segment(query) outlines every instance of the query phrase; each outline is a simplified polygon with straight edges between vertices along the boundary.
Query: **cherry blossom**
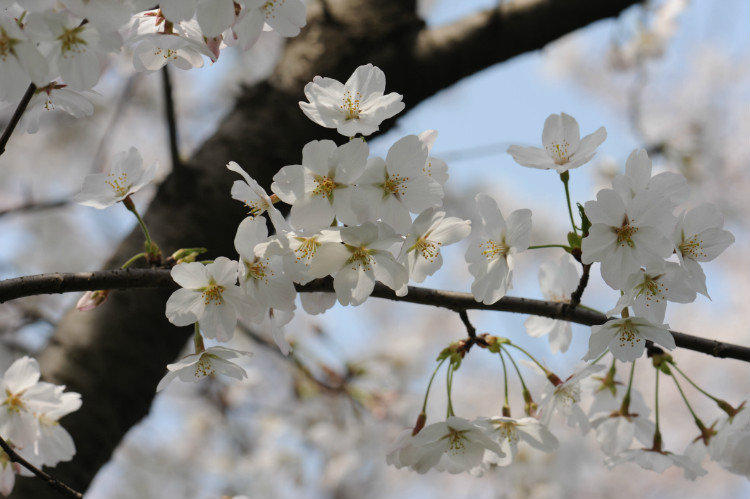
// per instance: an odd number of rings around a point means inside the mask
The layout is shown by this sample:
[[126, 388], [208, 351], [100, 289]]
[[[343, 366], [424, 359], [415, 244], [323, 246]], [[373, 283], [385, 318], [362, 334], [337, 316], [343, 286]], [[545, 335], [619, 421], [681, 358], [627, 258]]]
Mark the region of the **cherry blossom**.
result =
[[47, 61], [37, 48], [35, 42], [29, 39], [28, 35], [20, 29], [15, 20], [4, 13], [0, 13], [0, 101], [17, 101], [23, 94], [31, 82], [39, 86], [43, 86], [49, 83], [49, 66]]
[[36, 133], [39, 128], [39, 121], [43, 114], [57, 110], [65, 112], [77, 118], [94, 115], [94, 108], [93, 99], [96, 94], [91, 91], [77, 91], [69, 89], [66, 85], [54, 81], [45, 86], [37, 88], [22, 118], [20, 127], [30, 134]]
[[148, 169], [143, 168], [141, 155], [136, 148], [132, 147], [127, 151], [119, 152], [113, 157], [111, 167], [108, 173], [91, 174], [86, 176], [80, 193], [75, 196], [74, 201], [80, 204], [100, 209], [107, 208], [131, 195], [139, 190], [153, 179], [158, 166], [155, 162]]
[[517, 419], [509, 417], [496, 416], [491, 418], [481, 418], [474, 423], [484, 429], [486, 433], [499, 444], [502, 454], [498, 454], [489, 448], [485, 454], [485, 462], [499, 466], [508, 466], [514, 461], [518, 451], [518, 444], [522, 441], [543, 452], [554, 452], [558, 446], [558, 440], [543, 423], [535, 418], [529, 417]]
[[666, 258], [673, 252], [673, 246], [667, 237], [673, 230], [675, 219], [671, 212], [668, 201], [658, 193], [653, 191], [644, 191], [625, 201], [615, 190], [602, 188], [597, 194], [597, 200], [585, 202], [585, 212], [592, 224], [588, 236], [583, 239], [581, 261], [587, 265], [596, 261], [601, 262], [601, 275], [605, 282], [615, 289], [621, 289], [630, 275], [641, 267]]
[[545, 122], [542, 137], [543, 149], [535, 147], [524, 147], [513, 145], [508, 148], [507, 152], [512, 155], [515, 161], [523, 166], [542, 169], [554, 169], [559, 173], [581, 166], [589, 161], [595, 154], [595, 150], [606, 138], [606, 129], [602, 127], [581, 139], [578, 123], [572, 116], [562, 113], [550, 115]]
[[257, 217], [267, 212], [277, 232], [286, 232], [291, 230], [288, 224], [279, 210], [275, 207], [271, 198], [261, 186], [234, 161], [230, 161], [227, 165], [227, 169], [239, 174], [244, 178], [244, 182], [239, 180], [234, 182], [231, 189], [231, 194], [232, 198], [243, 202], [250, 211], [249, 217]]
[[658, 325], [638, 316], [610, 320], [602, 325], [592, 326], [592, 332], [589, 342], [589, 350], [582, 360], [593, 360], [609, 349], [615, 358], [623, 362], [630, 362], [642, 356], [645, 349], [645, 342], [649, 340], [670, 350], [676, 347], [675, 342], [666, 324]]
[[705, 275], [699, 263], [713, 260], [735, 241], [734, 236], [728, 231], [722, 229], [723, 223], [723, 216], [713, 204], [703, 204], [691, 210], [682, 213], [672, 234], [675, 251], [692, 289], [708, 297]]
[[334, 289], [340, 304], [357, 306], [364, 302], [373, 291], [376, 279], [390, 288], [403, 294], [406, 292], [406, 284], [408, 280], [408, 273], [405, 267], [398, 263], [389, 249], [402, 240], [401, 236], [397, 235], [392, 228], [381, 222], [368, 222], [359, 226], [345, 227], [340, 230], [341, 243], [329, 242], [322, 245], [317, 249], [318, 254], [311, 264], [309, 275], [316, 278], [334, 274]]
[[249, 298], [250, 306], [257, 313], [250, 318], [252, 322], [260, 322], [265, 314], [267, 308], [289, 310], [293, 308], [296, 292], [292, 279], [285, 275], [283, 268], [283, 257], [279, 254], [273, 254], [273, 248], [269, 249], [267, 243], [267, 229], [265, 219], [261, 217], [255, 218], [248, 217], [240, 223], [234, 242], [236, 249], [240, 256], [239, 269], [239, 278], [240, 286]]
[[[580, 279], [575, 265], [570, 255], [566, 253], [561, 258], [558, 265], [547, 261], [540, 266], [539, 277], [540, 287], [545, 300], [560, 303], [569, 303], [572, 292], [576, 290]], [[550, 349], [553, 354], [559, 352], [566, 352], [572, 340], [572, 330], [570, 322], [557, 320], [539, 316], [530, 316], [524, 323], [528, 336], [539, 337], [549, 334]]]
[[315, 231], [329, 226], [335, 217], [344, 224], [357, 225], [357, 219], [351, 207], [351, 198], [353, 186], [364, 171], [369, 148], [363, 140], [354, 140], [338, 147], [330, 140], [308, 142], [303, 149], [302, 165], [286, 165], [274, 176], [271, 188], [284, 202], [292, 205], [290, 221], [294, 228]]
[[399, 262], [408, 268], [410, 279], [418, 283], [423, 282], [425, 278], [438, 270], [442, 265], [441, 248], [459, 241], [467, 237], [470, 232], [470, 222], [453, 217], [446, 217], [445, 212], [430, 208], [420, 214], [409, 229], [398, 258]]
[[594, 400], [589, 411], [591, 427], [595, 430], [597, 440], [602, 451], [608, 456], [613, 456], [630, 449], [634, 439], [642, 445], [647, 446], [652, 444], [655, 424], [647, 418], [650, 411], [641, 394], [642, 393], [631, 387], [627, 409], [622, 407], [622, 392], [619, 397], [606, 388], [595, 392]]
[[577, 426], [584, 435], [589, 431], [589, 421], [579, 404], [582, 398], [581, 381], [589, 377], [593, 374], [602, 371], [606, 367], [600, 364], [586, 366], [578, 372], [572, 375], [562, 383], [556, 386], [548, 385], [544, 398], [539, 405], [539, 411], [542, 416], [541, 421], [545, 426], [549, 425], [552, 415], [557, 412], [562, 414], [567, 418], [569, 426]]
[[435, 180], [422, 173], [428, 161], [428, 147], [415, 135], [409, 135], [397, 141], [389, 150], [385, 161], [378, 157], [368, 159], [365, 171], [357, 182], [358, 187], [353, 202], [360, 222], [380, 220], [391, 225], [398, 233], [406, 233], [412, 221], [410, 213], [419, 213], [430, 207], [438, 206], [442, 203], [443, 191], [442, 186]]
[[219, 257], [212, 263], [205, 265], [199, 262], [183, 263], [172, 268], [171, 275], [174, 281], [182, 287], [171, 295], [166, 304], [166, 316], [175, 326], [186, 326], [199, 321], [206, 338], [214, 338], [220, 341], [227, 341], [232, 338], [237, 322], [237, 315], [252, 315], [253, 311], [245, 295], [237, 284], [238, 263], [225, 257]]
[[626, 173], [615, 177], [612, 182], [613, 189], [625, 200], [634, 198], [639, 193], [645, 191], [655, 192], [668, 199], [673, 206], [679, 204], [687, 199], [689, 191], [685, 177], [677, 173], [665, 172], [652, 176], [652, 162], [645, 150], [636, 148], [629, 156], [626, 162]]
[[411, 439], [412, 451], [406, 453], [402, 451], [398, 461], [392, 459], [393, 463], [408, 467], [421, 474], [426, 473], [429, 469], [433, 468], [454, 474], [468, 471], [481, 466], [486, 449], [501, 457], [505, 455], [498, 443], [491, 439], [482, 428], [463, 418], [452, 416], [445, 421], [431, 424], [422, 429], [418, 434]]
[[156, 388], [157, 392], [162, 390], [175, 379], [185, 382], [196, 382], [207, 376], [218, 373], [240, 380], [247, 377], [246, 371], [230, 360], [243, 356], [249, 356], [253, 353], [213, 345], [202, 352], [188, 355], [176, 363], [167, 365], [168, 372], [161, 380]]
[[350, 137], [360, 134], [366, 136], [378, 130], [381, 122], [401, 112], [405, 107], [400, 94], [392, 93], [385, 95], [385, 74], [371, 63], [357, 68], [350, 78], [343, 84], [334, 79], [317, 76], [305, 86], [304, 93], [309, 102], [300, 102], [300, 107], [307, 117], [316, 123], [327, 128], [336, 128], [339, 134]]
[[711, 440], [709, 447], [711, 459], [716, 461], [723, 467], [729, 471], [750, 478], [750, 455], [748, 451], [750, 444], [750, 410], [743, 408], [740, 412], [732, 417], [729, 421], [725, 420], [716, 434]]
[[620, 313], [626, 307], [633, 307], [635, 315], [645, 318], [654, 323], [662, 323], [665, 317], [667, 302], [689, 303], [695, 300], [696, 292], [688, 286], [686, 277], [681, 267], [675, 262], [658, 261], [633, 273], [625, 282], [623, 286], [624, 291], [616, 305], [608, 314]]
[[512, 273], [514, 266], [514, 255], [527, 249], [530, 241], [531, 227], [531, 211], [527, 209], [517, 210], [511, 213], [506, 222], [494, 199], [484, 194], [477, 194], [476, 199], [478, 220], [473, 221], [469, 247], [466, 253], [466, 260], [469, 264], [469, 271], [475, 277], [470, 290], [476, 300], [486, 304], [494, 303], [504, 296], [512, 286]]
[[633, 462], [643, 468], [654, 471], [658, 473], [662, 473], [671, 466], [675, 466], [683, 469], [685, 478], [692, 480], [707, 473], [700, 465], [687, 456], [668, 452], [649, 449], [630, 449], [612, 457], [608, 457], [605, 462], [610, 468], [628, 462]]

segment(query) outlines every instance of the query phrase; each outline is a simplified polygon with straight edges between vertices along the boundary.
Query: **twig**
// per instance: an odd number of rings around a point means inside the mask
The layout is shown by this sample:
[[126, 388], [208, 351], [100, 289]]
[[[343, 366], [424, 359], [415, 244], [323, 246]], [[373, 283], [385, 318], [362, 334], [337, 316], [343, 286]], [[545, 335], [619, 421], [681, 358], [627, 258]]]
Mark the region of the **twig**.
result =
[[[0, 303], [25, 296], [103, 289], [120, 289], [150, 287], [177, 287], [171, 278], [169, 269], [118, 269], [79, 273], [58, 273], [27, 276], [0, 281]], [[535, 315], [591, 326], [604, 324], [609, 318], [604, 314], [580, 308], [567, 310], [559, 303], [526, 298], [505, 296], [496, 303], [487, 305], [476, 301], [472, 294], [409, 286], [407, 296], [399, 297], [391, 289], [377, 282], [371, 296], [381, 298], [444, 308], [459, 312], [463, 310], [487, 310]], [[750, 347], [742, 346], [694, 336], [671, 330], [677, 346], [721, 358], [730, 358], [750, 362]], [[334, 292], [332, 278], [314, 280], [306, 285], [296, 285], [297, 292]]]
[[54, 478], [45, 472], [37, 468], [27, 461], [13, 450], [10, 446], [4, 439], [0, 437], [0, 446], [9, 457], [12, 462], [18, 463], [38, 477], [47, 482], [48, 485], [64, 496], [79, 499], [83, 499], [83, 494], [73, 489], [64, 483]]
[[39, 211], [58, 208], [67, 205], [71, 202], [70, 199], [60, 199], [62, 200], [35, 202], [29, 202], [13, 207], [1, 210], [0, 211], [0, 217], [11, 214], [26, 212], [30, 212]]
[[20, 120], [35, 92], [37, 88], [35, 84], [31, 82], [13, 114], [0, 139], [0, 156], [5, 152], [5, 148], [12, 134]]
[[590, 270], [592, 264], [583, 264], [582, 276], [581, 277], [578, 286], [575, 291], [571, 295], [569, 304], [570, 309], [575, 309], [579, 305], [584, 291], [587, 285], [589, 280]]
[[172, 169], [175, 170], [179, 169], [181, 165], [179, 154], [176, 115], [175, 111], [171, 80], [169, 72], [169, 65], [165, 65], [162, 70], [162, 77], [165, 106], [166, 119], [168, 131], [170, 150], [170, 154], [172, 162]]

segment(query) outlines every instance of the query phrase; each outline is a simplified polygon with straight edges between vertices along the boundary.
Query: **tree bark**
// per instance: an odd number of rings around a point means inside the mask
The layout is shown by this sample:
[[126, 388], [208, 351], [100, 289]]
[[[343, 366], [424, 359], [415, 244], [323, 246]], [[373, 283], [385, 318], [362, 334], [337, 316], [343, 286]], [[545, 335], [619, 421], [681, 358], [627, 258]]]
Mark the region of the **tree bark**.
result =
[[[224, 167], [231, 160], [236, 161], [267, 189], [280, 166], [300, 163], [302, 146], [310, 140], [330, 138], [342, 142], [334, 130], [325, 130], [307, 119], [298, 107], [305, 84], [318, 74], [344, 81], [357, 66], [371, 62], [386, 72], [388, 90], [403, 94], [407, 109], [467, 76], [516, 55], [540, 48], [561, 36], [598, 20], [616, 15], [636, 0], [540, 0], [505, 3], [497, 9], [477, 13], [448, 26], [428, 30], [416, 14], [414, 0], [328, 0], [308, 5], [308, 23], [299, 37], [288, 42], [276, 71], [265, 81], [243, 90], [234, 107], [215, 132], [186, 163], [164, 180], [144, 219], [166, 255], [181, 247], [209, 247], [208, 258], [237, 255], [232, 245], [236, 228], [247, 211], [229, 196], [231, 183], [238, 178]], [[83, 407], [61, 421], [77, 443], [75, 459], [51, 470], [52, 475], [78, 490], [85, 491], [98, 470], [106, 463], [126, 432], [148, 413], [159, 379], [165, 374], [165, 365], [176, 359], [193, 329], [173, 327], [165, 318], [164, 309], [170, 291], [159, 288], [113, 292], [107, 304], [85, 314], [70, 310], [39, 358], [44, 379], [82, 394]], [[135, 230], [118, 248], [105, 268], [114, 268], [143, 249], [142, 234]], [[19, 479], [12, 497], [54, 498], [56, 493], [39, 480]]]

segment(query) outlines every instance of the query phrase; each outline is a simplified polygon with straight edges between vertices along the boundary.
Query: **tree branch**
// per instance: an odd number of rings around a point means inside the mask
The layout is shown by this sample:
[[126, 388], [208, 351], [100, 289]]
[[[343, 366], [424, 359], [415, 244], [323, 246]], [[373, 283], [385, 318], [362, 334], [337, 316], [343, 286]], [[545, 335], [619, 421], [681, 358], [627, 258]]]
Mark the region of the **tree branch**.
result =
[[0, 436], [0, 447], [8, 456], [12, 462], [19, 464], [47, 483], [51, 487], [64, 496], [76, 499], [82, 499], [83, 495], [79, 492], [73, 489], [64, 483], [59, 481], [30, 463], [14, 451], [6, 441]]
[[34, 83], [31, 83], [27, 89], [13, 114], [0, 139], [0, 156], [5, 152], [5, 147], [10, 139], [11, 136], [14, 131], [27, 107], [35, 93], [37, 88]]
[[[379, 298], [444, 308], [465, 314], [466, 309], [485, 310], [535, 315], [591, 326], [603, 324], [609, 319], [605, 314], [580, 308], [571, 308], [566, 304], [520, 297], [505, 296], [496, 303], [487, 305], [476, 301], [472, 295], [467, 293], [409, 286], [407, 295], [399, 298], [389, 287], [377, 282], [371, 296]], [[0, 281], [0, 303], [13, 299], [32, 295], [104, 289], [120, 289], [154, 287], [177, 288], [167, 269], [117, 269], [101, 271], [77, 273], [60, 273], [33, 275]], [[750, 362], [750, 348], [695, 336], [675, 331], [670, 331], [679, 347], [721, 358], [731, 358]], [[328, 278], [316, 280], [305, 285], [296, 285], [297, 292], [333, 292], [333, 279]]]

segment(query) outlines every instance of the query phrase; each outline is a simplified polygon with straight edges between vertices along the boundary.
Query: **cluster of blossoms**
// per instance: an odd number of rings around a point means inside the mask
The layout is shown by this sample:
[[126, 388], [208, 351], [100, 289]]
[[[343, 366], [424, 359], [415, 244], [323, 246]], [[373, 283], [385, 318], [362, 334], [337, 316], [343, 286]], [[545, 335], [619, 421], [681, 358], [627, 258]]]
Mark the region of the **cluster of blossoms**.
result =
[[[283, 331], [296, 309], [296, 287], [324, 277], [332, 280], [334, 293], [300, 293], [301, 307], [310, 314], [322, 313], [335, 304], [358, 306], [369, 298], [378, 280], [400, 297], [409, 293], [408, 282], [422, 282], [442, 266], [441, 248], [468, 238], [465, 257], [472, 279], [471, 292], [477, 301], [492, 305], [510, 290], [516, 254], [531, 248], [531, 210], [519, 209], [504, 217], [493, 197], [478, 193], [473, 221], [448, 216], [442, 207], [448, 165], [429, 154], [438, 133], [432, 130], [401, 138], [392, 145], [385, 158], [371, 157], [364, 137], [378, 130], [380, 123], [405, 108], [399, 93], [385, 93], [385, 76], [377, 67], [367, 65], [359, 67], [345, 83], [318, 76], [304, 88], [309, 102], [299, 103], [304, 115], [322, 126], [335, 129], [347, 139], [341, 146], [331, 140], [311, 141], [303, 147], [300, 164], [283, 166], [274, 177], [270, 196], [238, 163], [230, 162], [226, 168], [241, 177], [233, 183], [230, 195], [250, 211], [238, 227], [235, 238], [236, 260], [221, 256], [210, 262], [194, 261], [199, 251], [183, 250], [170, 274], [180, 287], [166, 303], [166, 317], [177, 326], [195, 325], [195, 352], [172, 365], [156, 389], [161, 390], [173, 380], [196, 381], [217, 372], [241, 380], [247, 373], [233, 360], [250, 353], [221, 346], [204, 347], [204, 338], [222, 343], [232, 340], [239, 321], [269, 328], [284, 356], [293, 350]], [[733, 240], [715, 206], [703, 205], [674, 215], [678, 203], [685, 198], [686, 182], [680, 175], [665, 172], [654, 176], [646, 151], [637, 150], [627, 159], [626, 172], [582, 207], [580, 226], [575, 223], [568, 199], [572, 227], [561, 263], [540, 267], [540, 283], [546, 300], [569, 304], [581, 281], [573, 259], [580, 261], [586, 277], [593, 262], [599, 262], [604, 281], [622, 294], [613, 311], [622, 315], [592, 329], [586, 361], [594, 360], [563, 380], [509, 340], [486, 336], [472, 340], [516, 365], [509, 348], [517, 348], [533, 359], [550, 383], [538, 406], [524, 384], [525, 418], [513, 419], [506, 401], [500, 416], [471, 421], [455, 416], [450, 400], [447, 420], [427, 425], [424, 410], [415, 429], [403, 430], [387, 459], [390, 464], [423, 473], [430, 469], [474, 473], [512, 463], [521, 439], [538, 450], [554, 452], [558, 441], [548, 428], [556, 414], [585, 434], [593, 428], [610, 467], [630, 460], [655, 471], [679, 465], [691, 479], [703, 474], [698, 451], [676, 454], [663, 450], [657, 422], [648, 421], [648, 409], [629, 382], [625, 394], [615, 380], [614, 361], [631, 362], [642, 356], [647, 340], [672, 350], [676, 344], [664, 321], [666, 301], [688, 302], [707, 290], [700, 263], [716, 258]], [[512, 146], [508, 151], [522, 166], [555, 170], [568, 188], [569, 170], [589, 162], [607, 135], [603, 127], [581, 139], [577, 120], [564, 113], [547, 118], [542, 135], [543, 148]], [[129, 196], [154, 176], [154, 167], [144, 170], [136, 150], [116, 156], [111, 173], [88, 177], [78, 201], [101, 209], [120, 201], [137, 215]], [[729, 416], [718, 436], [700, 424], [704, 451], [732, 470], [746, 470], [743, 451], [734, 444], [748, 427], [745, 411], [723, 404]], [[529, 336], [549, 335], [552, 350], [566, 352], [572, 337], [569, 323], [534, 317], [525, 322]], [[447, 348], [440, 363], [450, 358], [449, 381], [470, 345]], [[588, 412], [581, 407], [585, 385], [593, 382], [595, 397]], [[604, 378], [592, 376], [606, 368], [597, 362], [610, 352], [613, 365]], [[144, 226], [148, 256], [160, 254]], [[666, 355], [659, 369], [667, 375], [676, 364]], [[280, 201], [291, 206], [288, 220], [274, 205]]]
[[[62, 461], [69, 461], [75, 453], [75, 448], [72, 438], [59, 423], [60, 418], [80, 408], [81, 400], [79, 393], [64, 392], [65, 387], [39, 381], [40, 373], [37, 361], [27, 356], [15, 361], [6, 371], [0, 381], [0, 390], [4, 397], [0, 406], [0, 436], [22, 457], [36, 467], [53, 466]], [[30, 472], [12, 461], [4, 451], [0, 450], [0, 493], [6, 496], [12, 491], [16, 473], [31, 476]]]
[[265, 30], [273, 30], [285, 37], [295, 37], [306, 23], [306, 9], [302, 0], [175, 0], [159, 3], [160, 9], [152, 10], [155, 3], [142, 0], [40, 0], [0, 0], [0, 103], [17, 103], [32, 82], [37, 88], [24, 116], [22, 126], [30, 133], [37, 131], [40, 116], [44, 110], [59, 109], [77, 117], [93, 114], [92, 89], [98, 82], [110, 54], [116, 54], [127, 48], [132, 55], [135, 70], [140, 72], [157, 70], [168, 64], [184, 70], [203, 66], [205, 57], [215, 63], [224, 47], [235, 46], [247, 51]]

